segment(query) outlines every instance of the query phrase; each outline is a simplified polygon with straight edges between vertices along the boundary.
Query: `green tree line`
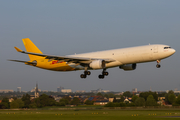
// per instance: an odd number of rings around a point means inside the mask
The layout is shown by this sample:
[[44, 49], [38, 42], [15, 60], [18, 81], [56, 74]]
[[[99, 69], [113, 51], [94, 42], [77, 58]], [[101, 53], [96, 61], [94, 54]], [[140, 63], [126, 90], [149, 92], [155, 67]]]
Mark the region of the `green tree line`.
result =
[[[43, 94], [38, 98], [32, 99], [31, 101], [31, 98], [29, 94], [24, 94], [21, 99], [17, 99], [16, 97], [12, 98], [15, 100], [10, 103], [8, 97], [5, 97], [3, 98], [1, 103], [0, 104], [0, 109], [20, 108], [40, 108], [48, 106], [57, 106], [76, 105], [84, 104], [88, 105], [93, 105], [93, 101], [87, 100], [83, 103], [79, 98], [75, 97], [72, 100], [69, 96], [65, 96], [62, 98], [61, 98], [57, 103], [53, 97], [45, 94]], [[102, 96], [108, 98], [114, 98], [113, 102], [109, 102], [109, 103], [104, 106], [106, 107], [123, 107], [141, 106], [158, 106], [157, 102], [158, 100], [158, 94], [155, 92], [143, 92], [138, 95], [140, 96], [133, 95], [131, 92], [127, 91], [122, 94], [118, 96], [111, 93], [106, 94], [98, 93], [95, 95]], [[162, 96], [166, 97], [165, 98], [165, 102], [174, 106], [180, 106], [180, 95], [176, 97], [176, 96], [172, 90]], [[132, 97], [132, 101], [131, 103], [127, 102], [123, 102], [126, 97]], [[121, 99], [116, 99], [119, 98]]]
[[31, 100], [29, 94], [24, 94], [26, 95], [23, 95], [21, 99], [14, 98], [14, 102], [13, 100], [10, 104], [9, 99], [10, 98], [5, 97], [3, 98], [1, 103], [0, 104], [0, 109], [18, 108], [40, 108], [48, 106], [57, 106], [74, 105], [80, 105], [81, 103], [79, 99], [80, 98], [74, 97], [71, 101], [71, 98], [67, 96], [63, 97], [59, 102], [56, 102], [54, 98], [51, 96], [49, 96], [45, 94], [43, 94], [39, 97]]
[[[139, 97], [135, 95], [133, 96], [132, 97], [132, 102], [130, 103], [125, 103], [124, 100], [125, 95], [127, 96], [125, 97], [130, 96], [131, 96], [130, 92], [125, 92], [125, 94], [124, 93], [122, 97], [121, 95], [121, 98], [117, 100], [115, 96], [113, 102], [111, 102], [105, 105], [105, 107], [124, 107], [141, 106], [159, 106], [159, 104], [157, 104], [158, 98], [158, 94], [155, 92], [148, 91], [150, 92], [148, 92], [143, 92], [139, 94]], [[162, 96], [160, 97], [165, 97], [165, 101], [166, 103], [171, 105], [174, 106], [180, 106], [180, 95], [178, 95], [177, 99], [176, 97], [176, 96], [172, 90]]]

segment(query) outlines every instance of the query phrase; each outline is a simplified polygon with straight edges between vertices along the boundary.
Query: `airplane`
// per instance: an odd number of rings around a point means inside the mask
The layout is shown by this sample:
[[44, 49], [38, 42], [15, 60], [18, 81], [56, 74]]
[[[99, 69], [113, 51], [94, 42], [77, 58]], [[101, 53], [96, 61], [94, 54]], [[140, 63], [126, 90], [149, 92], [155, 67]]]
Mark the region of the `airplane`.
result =
[[79, 54], [62, 56], [60, 56], [43, 54], [33, 42], [28, 38], [27, 38], [22, 39], [22, 40], [26, 49], [26, 51], [22, 51], [22, 50], [16, 47], [14, 47], [17, 51], [21, 53], [28, 54], [30, 61], [13, 60], [9, 60], [9, 61], [20, 62], [24, 63], [28, 65], [44, 69], [56, 71], [69, 71], [84, 70], [84, 73], [80, 75], [80, 78], [85, 78], [92, 73], [88, 70], [93, 70], [102, 69], [102, 74], [98, 75], [99, 79], [102, 79], [109, 74], [107, 71], [108, 68], [117, 67], [124, 70], [125, 71], [135, 70], [137, 66], [138, 63], [150, 62], [157, 61], [157, 63], [156, 67], [159, 68], [161, 67], [160, 63], [162, 59], [169, 57], [175, 53], [175, 49], [174, 49], [167, 45], [157, 44], [134, 47], [125, 48], [117, 49], [102, 51]]

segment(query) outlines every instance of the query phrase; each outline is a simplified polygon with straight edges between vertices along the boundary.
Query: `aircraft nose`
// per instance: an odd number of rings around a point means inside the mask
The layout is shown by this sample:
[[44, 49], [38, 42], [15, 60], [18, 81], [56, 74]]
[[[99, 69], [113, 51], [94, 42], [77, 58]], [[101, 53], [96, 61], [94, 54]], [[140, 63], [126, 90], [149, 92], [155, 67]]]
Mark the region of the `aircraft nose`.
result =
[[171, 50], [172, 54], [173, 54], [177, 51], [174, 49]]

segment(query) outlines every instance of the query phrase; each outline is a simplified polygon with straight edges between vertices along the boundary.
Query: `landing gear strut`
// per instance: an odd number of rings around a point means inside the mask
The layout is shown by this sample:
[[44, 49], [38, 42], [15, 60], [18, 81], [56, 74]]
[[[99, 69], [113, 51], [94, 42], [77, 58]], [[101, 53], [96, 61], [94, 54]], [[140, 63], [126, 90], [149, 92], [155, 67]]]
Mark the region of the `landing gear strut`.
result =
[[162, 66], [160, 64], [161, 60], [157, 60], [157, 64], [156, 67], [159, 68]]
[[99, 79], [104, 79], [104, 77], [109, 75], [109, 73], [105, 70], [107, 69], [103, 69], [102, 74], [102, 76], [100, 73], [99, 77], [98, 75]]
[[85, 70], [83, 75], [82, 73], [80, 76], [82, 78], [86, 78], [88, 74], [89, 75], [92, 73], [89, 71]]

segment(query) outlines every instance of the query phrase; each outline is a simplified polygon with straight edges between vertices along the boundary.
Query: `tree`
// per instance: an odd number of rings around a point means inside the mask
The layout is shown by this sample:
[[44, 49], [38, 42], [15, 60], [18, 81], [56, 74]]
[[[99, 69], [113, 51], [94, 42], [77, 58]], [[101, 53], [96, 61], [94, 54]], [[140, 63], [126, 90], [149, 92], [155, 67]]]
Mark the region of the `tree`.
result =
[[123, 96], [120, 96], [120, 99], [117, 100], [117, 102], [124, 102], [124, 100], [125, 100]]
[[0, 104], [0, 108], [2, 109], [6, 109], [10, 108], [10, 103], [8, 98], [6, 97], [4, 98], [3, 98], [1, 103]]
[[109, 95], [108, 94], [104, 94], [104, 97], [109, 98]]
[[175, 91], [171, 90], [167, 93], [170, 94], [174, 94], [174, 92]]
[[76, 97], [75, 96], [71, 102], [72, 105], [79, 105], [80, 103], [80, 102], [79, 98]]
[[24, 102], [20, 99], [17, 99], [13, 101], [10, 103], [10, 108], [22, 108], [24, 106]]
[[180, 95], [179, 95], [176, 100], [176, 104], [179, 104], [180, 106]]
[[37, 107], [41, 107], [50, 106], [56, 105], [56, 102], [53, 97], [49, 96], [45, 94], [43, 94], [38, 98], [36, 98], [34, 102], [35, 102]]
[[132, 98], [132, 102], [135, 103], [135, 100], [139, 97], [136, 95], [135, 94]]
[[13, 100], [17, 100], [17, 97], [13, 97]]
[[99, 92], [98, 91], [97, 96], [103, 96], [103, 94]]
[[128, 97], [132, 97], [132, 96], [131, 92], [127, 91], [123, 93], [123, 96]]
[[176, 100], [176, 96], [173, 94], [169, 94], [168, 96], [168, 100], [172, 105]]
[[108, 98], [113, 98], [115, 95], [113, 93], [109, 93], [108, 96]]
[[64, 103], [64, 105], [68, 105], [69, 103], [68, 99], [63, 98], [59, 100], [59, 103], [63, 105]]
[[106, 104], [105, 107], [115, 107], [115, 104], [111, 102], [110, 102]]
[[135, 101], [135, 105], [138, 106], [145, 106], [145, 99], [141, 97], [137, 98]]
[[151, 91], [147, 92], [144, 92], [140, 93], [139, 97], [143, 97], [145, 100], [146, 101], [148, 96], [150, 95], [154, 95], [153, 96], [156, 101], [158, 101], [158, 96], [156, 92], [152, 92]]
[[30, 99], [30, 95], [28, 94], [24, 95], [23, 96], [21, 99], [24, 103], [24, 108], [29, 108], [29, 106], [31, 103]]
[[146, 102], [146, 106], [156, 106], [157, 104], [157, 103], [154, 98], [153, 95], [149, 95]]
[[68, 105], [71, 101], [71, 98], [68, 96], [66, 96], [62, 97], [68, 101]]
[[37, 107], [40, 108], [44, 106], [41, 104], [40, 98], [37, 98], [32, 101], [34, 102], [31, 102], [30, 106], [33, 108]]
[[86, 100], [85, 103], [87, 105], [93, 105], [94, 102], [89, 100]]
[[169, 101], [169, 96], [171, 95], [170, 99], [172, 100], [171, 97], [174, 98], [171, 96], [175, 94], [174, 93], [171, 89], [168, 93], [166, 93], [165, 97], [165, 101], [169, 103], [170, 104], [172, 104], [173, 101]]
[[117, 102], [116, 97], [114, 97], [113, 102], [113, 103]]
[[121, 102], [119, 103], [114, 103], [114, 107], [126, 107], [126, 103]]
[[29, 108], [37, 108], [37, 105], [34, 100], [29, 106]]

